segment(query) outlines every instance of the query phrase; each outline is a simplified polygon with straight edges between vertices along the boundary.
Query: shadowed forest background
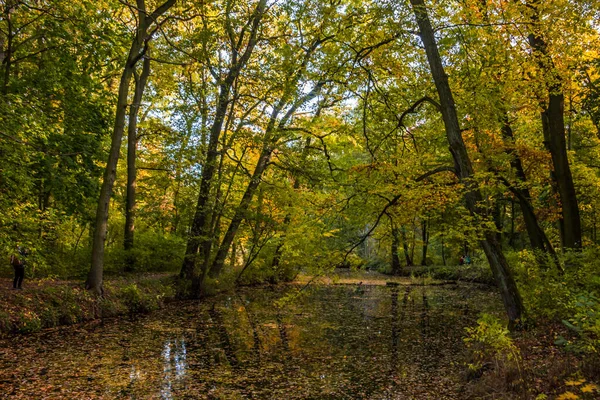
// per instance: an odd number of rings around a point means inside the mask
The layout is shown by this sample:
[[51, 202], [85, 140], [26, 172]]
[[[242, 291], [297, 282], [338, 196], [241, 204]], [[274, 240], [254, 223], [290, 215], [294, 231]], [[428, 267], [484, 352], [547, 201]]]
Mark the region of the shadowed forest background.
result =
[[[0, 17], [0, 247], [6, 261], [19, 243], [29, 249], [25, 285], [33, 278], [85, 280], [90, 293], [101, 295], [106, 277], [167, 273], [177, 276], [174, 289], [178, 298], [197, 298], [236, 286], [292, 281], [302, 274], [319, 277], [339, 268], [374, 270], [385, 274], [483, 282], [496, 286], [506, 314], [501, 321], [483, 318], [478, 326], [517, 329], [544, 323], [561, 325], [567, 333], [555, 336], [556, 346], [592, 362], [600, 352], [600, 248], [597, 236], [600, 191], [600, 2], [593, 0], [313, 1], [61, 0], [3, 0]], [[0, 266], [4, 278], [13, 274], [7, 261]], [[456, 266], [467, 255], [471, 265]]]

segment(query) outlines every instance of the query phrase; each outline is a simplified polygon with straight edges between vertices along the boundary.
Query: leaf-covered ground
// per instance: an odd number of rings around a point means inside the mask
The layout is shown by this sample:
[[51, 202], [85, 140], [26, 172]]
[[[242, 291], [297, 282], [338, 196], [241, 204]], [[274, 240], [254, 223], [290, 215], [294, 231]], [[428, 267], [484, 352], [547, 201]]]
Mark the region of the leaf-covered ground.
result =
[[298, 295], [299, 286], [244, 289], [235, 294], [225, 294], [203, 302], [172, 303], [160, 312], [134, 320], [115, 320], [63, 328], [25, 336], [15, 336], [0, 342], [0, 392], [16, 399], [51, 398], [106, 398], [295, 399], [461, 399], [464, 383], [460, 376], [463, 370], [464, 328], [472, 324], [481, 310], [499, 307], [497, 294], [470, 285], [426, 286], [389, 286], [367, 285], [309, 286]]
[[108, 279], [104, 282], [105, 298], [100, 301], [85, 289], [82, 281], [73, 281], [46, 279], [26, 279], [21, 290], [12, 290], [12, 280], [0, 277], [0, 337], [12, 333], [30, 333], [62, 325], [68, 325], [100, 318], [154, 310], [160, 308], [164, 302], [173, 298], [174, 294], [172, 277], [166, 274], [145, 274], [147, 275], [121, 277]]

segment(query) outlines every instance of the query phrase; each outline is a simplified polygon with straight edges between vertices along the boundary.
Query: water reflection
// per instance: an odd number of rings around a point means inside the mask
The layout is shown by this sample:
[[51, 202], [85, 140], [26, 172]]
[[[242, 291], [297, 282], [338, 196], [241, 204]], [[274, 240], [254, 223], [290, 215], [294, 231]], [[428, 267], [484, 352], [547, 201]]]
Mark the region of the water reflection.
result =
[[173, 399], [173, 387], [179, 383], [186, 374], [187, 361], [187, 352], [185, 339], [182, 337], [177, 339], [167, 339], [164, 344], [162, 353], [163, 363], [163, 382], [160, 394], [162, 399]]
[[42, 370], [44, 386], [58, 388], [58, 394], [47, 398], [70, 398], [255, 399], [431, 399], [460, 398], [459, 366], [454, 363], [463, 346], [464, 327], [472, 323], [482, 309], [491, 304], [502, 305], [493, 294], [466, 286], [461, 288], [396, 286], [388, 287], [361, 285], [359, 289], [355, 286], [310, 287], [306, 294], [280, 308], [278, 300], [296, 291], [297, 287], [254, 288], [215, 298], [212, 303], [194, 302], [174, 304], [164, 311], [132, 321], [113, 321], [94, 329], [72, 329], [67, 336], [49, 334], [44, 337], [44, 357], [38, 355], [39, 342], [34, 338], [17, 348], [0, 342], [0, 382], [11, 382], [16, 359], [31, 360], [18, 386], [7, 387], [7, 393], [20, 393], [22, 399], [39, 398], [39, 383]]

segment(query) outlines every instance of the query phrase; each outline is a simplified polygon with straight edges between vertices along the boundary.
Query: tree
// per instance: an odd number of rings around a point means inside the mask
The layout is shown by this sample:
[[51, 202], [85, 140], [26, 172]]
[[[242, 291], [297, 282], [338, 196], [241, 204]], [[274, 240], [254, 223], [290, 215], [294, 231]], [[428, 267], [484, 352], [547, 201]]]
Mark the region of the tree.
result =
[[[454, 167], [457, 175], [466, 185], [466, 191], [465, 196], [467, 207], [473, 215], [484, 215], [481, 204], [482, 200], [481, 194], [475, 186], [473, 181], [474, 173], [462, 136], [453, 96], [437, 45], [426, 7], [423, 0], [410, 0], [419, 28], [419, 33], [425, 47], [431, 72], [440, 100], [440, 106], [446, 134], [454, 162]], [[520, 295], [509, 266], [493, 233], [487, 231], [480, 243], [485, 253], [500, 290], [506, 311], [511, 325], [518, 323], [523, 313], [523, 305]]]
[[[230, 96], [234, 83], [242, 70], [248, 62], [257, 43], [259, 31], [266, 7], [266, 0], [259, 0], [254, 10], [236, 36], [230, 18], [232, 3], [227, 2], [225, 27], [229, 38], [229, 64], [224, 76], [220, 76], [213, 70], [213, 76], [218, 83], [219, 91], [213, 122], [210, 129], [209, 140], [201, 175], [199, 195], [189, 237], [187, 243], [185, 257], [181, 271], [181, 275], [193, 282], [193, 293], [197, 295], [205, 275], [208, 271], [212, 242], [210, 235], [211, 227], [209, 223], [210, 207], [209, 200], [218, 158], [218, 145], [228, 106], [231, 101]], [[196, 271], [196, 260], [202, 261], [201, 272]]]
[[540, 1], [535, 0], [526, 2], [530, 17], [532, 30], [528, 37], [529, 42], [534, 52], [534, 56], [544, 79], [548, 95], [547, 100], [541, 100], [543, 110], [541, 115], [544, 138], [544, 143], [552, 156], [553, 176], [560, 199], [562, 216], [561, 221], [561, 236], [564, 247], [568, 249], [580, 249], [582, 244], [581, 221], [575, 188], [568, 157], [565, 135], [564, 108], [564, 96], [562, 86], [562, 80], [559, 73], [553, 64], [552, 58], [548, 51], [546, 40], [540, 29]]
[[133, 12], [137, 17], [137, 24], [134, 37], [121, 75], [119, 86], [114, 125], [111, 142], [111, 147], [103, 178], [96, 214], [93, 237], [91, 266], [86, 283], [86, 288], [98, 294], [102, 293], [104, 251], [107, 227], [110, 200], [115, 179], [120, 150], [125, 124], [125, 117], [128, 104], [128, 98], [131, 80], [137, 64], [144, 56], [148, 47], [148, 43], [156, 32], [167, 19], [159, 20], [176, 2], [176, 0], [167, 0], [150, 13], [146, 9], [145, 0], [138, 0]]
[[[127, 154], [127, 190], [125, 216], [124, 249], [130, 252], [134, 246], [134, 233], [136, 182], [136, 154], [138, 143], [138, 133], [137, 126], [139, 109], [150, 72], [150, 57], [145, 57], [143, 63], [142, 71], [140, 75], [134, 72], [134, 76], [135, 80], [133, 101], [129, 108]], [[134, 257], [130, 254], [127, 260], [126, 268], [130, 271], [134, 270], [135, 261]]]

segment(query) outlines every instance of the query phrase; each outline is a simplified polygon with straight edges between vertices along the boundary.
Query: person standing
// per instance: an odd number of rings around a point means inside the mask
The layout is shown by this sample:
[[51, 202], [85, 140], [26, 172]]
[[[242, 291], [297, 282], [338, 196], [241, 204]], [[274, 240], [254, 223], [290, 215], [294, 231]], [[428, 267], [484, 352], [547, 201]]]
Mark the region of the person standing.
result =
[[22, 284], [25, 274], [25, 265], [26, 263], [25, 258], [27, 254], [27, 250], [17, 245], [17, 251], [18, 255], [16, 254], [11, 255], [10, 262], [13, 267], [15, 276], [13, 282], [13, 289], [17, 289], [22, 290]]

